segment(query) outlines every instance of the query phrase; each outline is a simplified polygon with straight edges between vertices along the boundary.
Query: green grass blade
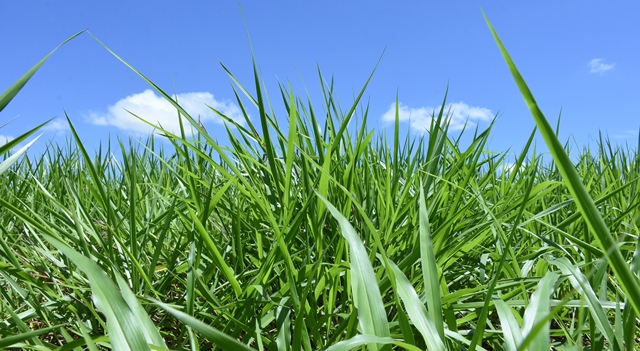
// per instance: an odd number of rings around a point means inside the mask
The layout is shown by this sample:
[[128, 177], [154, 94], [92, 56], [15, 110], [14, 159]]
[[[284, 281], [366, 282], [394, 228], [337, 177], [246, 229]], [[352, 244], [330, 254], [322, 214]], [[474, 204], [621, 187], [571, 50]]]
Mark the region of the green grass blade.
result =
[[291, 351], [291, 309], [286, 303], [289, 299], [285, 297], [281, 303], [276, 310], [276, 324], [278, 331], [276, 342], [278, 347], [278, 351]]
[[422, 272], [427, 300], [428, 311], [439, 335], [441, 340], [444, 340], [444, 327], [442, 309], [442, 301], [440, 291], [440, 279], [435, 254], [431, 237], [431, 233], [429, 219], [429, 215], [427, 211], [424, 192], [424, 188], [420, 186], [419, 213], [420, 224], [419, 228], [420, 236], [420, 249]]
[[325, 351], [347, 351], [352, 350], [358, 347], [373, 343], [381, 344], [386, 345], [396, 345], [401, 347], [406, 350], [415, 351], [422, 351], [420, 348], [395, 340], [390, 337], [382, 337], [371, 335], [358, 335], [346, 340], [342, 341], [326, 349]]
[[589, 282], [585, 276], [581, 273], [579, 269], [569, 262], [568, 258], [562, 257], [549, 261], [550, 263], [558, 267], [564, 274], [568, 276], [569, 281], [573, 287], [585, 301], [592, 315], [594, 321], [598, 329], [613, 345], [617, 345], [615, 341], [615, 335], [607, 317], [607, 315]]
[[554, 285], [560, 276], [555, 273], [549, 272], [542, 278], [532, 296], [528, 306], [526, 307], [523, 319], [522, 335], [528, 337], [535, 325], [540, 323], [544, 323], [541, 329], [531, 339], [532, 347], [525, 350], [538, 351], [545, 351], [550, 349], [550, 321], [546, 318], [549, 313], [551, 308], [550, 301], [550, 296], [554, 289]]
[[204, 242], [205, 246], [212, 255], [213, 262], [224, 274], [229, 281], [237, 298], [242, 294], [242, 289], [235, 276], [233, 269], [227, 265], [222, 255], [215, 244], [211, 234], [205, 228], [203, 224], [190, 207], [187, 207], [188, 211], [188, 214], [192, 221], [196, 230]]
[[429, 351], [444, 351], [445, 347], [443, 341], [443, 337], [440, 336], [439, 331], [430, 317], [423, 303], [408, 279], [402, 271], [398, 268], [396, 264], [389, 260], [395, 276], [398, 293], [403, 302], [410, 319], [423, 337]]
[[516, 351], [523, 339], [522, 333], [519, 325], [511, 309], [506, 302], [500, 299], [494, 299], [493, 301], [499, 317], [500, 323], [504, 336], [504, 349], [507, 351]]
[[116, 350], [131, 350], [136, 351], [151, 350], [148, 343], [152, 340], [146, 340], [143, 328], [151, 323], [151, 321], [141, 321], [149, 316], [141, 316], [133, 311], [123, 297], [118, 289], [113, 282], [99, 266], [91, 260], [83, 256], [65, 244], [47, 235], [43, 235], [45, 239], [75, 263], [78, 268], [88, 277], [93, 295], [93, 300], [96, 306], [107, 318], [107, 323], [110, 342]]
[[218, 330], [202, 322], [191, 316], [157, 300], [151, 300], [157, 305], [172, 315], [176, 318], [200, 333], [203, 336], [224, 350], [251, 351], [255, 351], [255, 350]]
[[0, 155], [4, 154], [15, 147], [27, 138], [49, 122], [52, 120], [50, 119], [28, 131], [0, 146]]
[[53, 331], [62, 327], [63, 325], [54, 326], [43, 328], [29, 332], [11, 336], [6, 336], [0, 339], [0, 348], [4, 349], [9, 348], [16, 344], [36, 337], [45, 333]]
[[[368, 255], [362, 241], [349, 222], [329, 201], [318, 195], [325, 204], [333, 216], [338, 221], [343, 236], [349, 244], [351, 274], [352, 278], [352, 283], [351, 288], [353, 292], [354, 304], [358, 313], [358, 320], [363, 333], [369, 335], [373, 335], [381, 337], [389, 337], [390, 335], [387, 317], [375, 274]], [[369, 350], [380, 350], [376, 345], [370, 345]]]
[[[289, 122], [289, 134], [287, 140], [287, 144], [285, 168], [285, 182], [283, 206], [288, 213], [290, 206], [290, 201], [292, 184], [293, 170], [293, 164], [295, 153], [295, 149], [298, 142], [298, 134], [297, 123], [298, 117], [295, 98], [292, 91], [290, 91], [289, 96], [290, 115]], [[286, 212], [285, 217], [290, 216]]]
[[549, 150], [552, 155], [566, 185], [574, 199], [589, 229], [597, 238], [600, 246], [637, 315], [640, 315], [640, 284], [629, 268], [606, 224], [600, 212], [596, 206], [564, 148], [558, 139], [553, 129], [539, 107], [534, 97], [485, 14], [485, 19], [516, 83]]
[[2, 162], [0, 162], [0, 175], [4, 173], [16, 162], [17, 162], [24, 153], [39, 139], [41, 135], [39, 135], [34, 139], [24, 146], [19, 150]]
[[77, 33], [67, 39], [59, 45], [37, 63], [28, 71], [0, 95], [0, 113], [8, 104], [19, 92], [33, 76], [47, 60], [54, 52], [67, 43], [84, 32], [84, 30]]
[[162, 337], [153, 323], [148, 317], [147, 313], [141, 305], [138, 300], [124, 279], [119, 274], [115, 277], [122, 296], [139, 323], [140, 328], [144, 334], [147, 341], [149, 341], [152, 345], [164, 348], [168, 348]]

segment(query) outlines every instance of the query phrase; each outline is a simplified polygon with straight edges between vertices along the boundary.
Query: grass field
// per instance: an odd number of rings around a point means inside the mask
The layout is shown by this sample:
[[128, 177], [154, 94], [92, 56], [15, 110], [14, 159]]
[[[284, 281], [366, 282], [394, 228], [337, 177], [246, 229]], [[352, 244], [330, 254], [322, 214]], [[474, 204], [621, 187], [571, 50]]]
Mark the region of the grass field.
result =
[[[268, 101], [254, 65], [255, 82], [246, 88], [231, 75], [242, 110], [256, 109], [260, 114], [240, 125], [227, 118], [229, 147], [222, 146], [169, 96], [148, 80], [152, 87], [169, 99], [187, 122], [180, 136], [158, 129], [170, 143], [126, 141], [91, 154], [85, 150], [74, 128], [67, 145], [50, 145], [40, 159], [24, 156], [24, 149], [8, 153], [37, 130], [30, 131], [0, 148], [5, 160], [0, 165], [0, 347], [39, 350], [209, 350], [501, 350], [633, 350], [639, 332], [640, 297], [638, 239], [640, 223], [640, 158], [636, 150], [612, 145], [605, 136], [570, 159], [496, 36], [497, 42], [538, 127], [517, 156], [487, 152], [486, 144], [492, 129], [467, 131], [474, 139], [466, 149], [447, 129], [447, 111], [436, 111], [426, 137], [417, 140], [400, 135], [397, 120], [390, 141], [367, 128], [367, 109], [359, 102], [366, 84], [351, 106], [340, 108], [333, 97], [333, 85], [319, 76], [323, 93], [317, 104], [283, 86], [277, 99]], [[46, 57], [0, 97], [1, 111], [44, 62]], [[536, 132], [543, 136], [553, 159], [540, 157], [532, 142]], [[287, 115], [274, 116], [274, 104], [283, 105]]]

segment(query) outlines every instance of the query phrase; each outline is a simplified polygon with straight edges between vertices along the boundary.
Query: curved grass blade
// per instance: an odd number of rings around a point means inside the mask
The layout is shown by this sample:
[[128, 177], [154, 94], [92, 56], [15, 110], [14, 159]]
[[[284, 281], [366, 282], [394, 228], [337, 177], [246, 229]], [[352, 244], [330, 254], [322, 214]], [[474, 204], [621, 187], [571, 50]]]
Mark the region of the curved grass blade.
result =
[[75, 34], [67, 39], [55, 48], [48, 54], [37, 63], [30, 69], [4, 92], [0, 96], [0, 111], [4, 110], [4, 109], [8, 104], [18, 93], [56, 50], [84, 32], [84, 30]]
[[151, 301], [184, 323], [192, 328], [224, 350], [251, 351], [255, 351], [255, 350], [244, 344], [236, 340], [216, 329], [206, 324], [187, 314], [159, 301], [151, 299]]
[[43, 123], [13, 139], [0, 146], [0, 155], [4, 154], [15, 147], [20, 143], [23, 141], [42, 127], [52, 120], [51, 118]]
[[122, 296], [133, 313], [137, 318], [142, 328], [141, 329], [144, 334], [146, 339], [153, 345], [165, 348], [167, 347], [162, 337], [153, 323], [151, 319], [147, 318], [147, 313], [139, 303], [137, 298], [124, 279], [120, 275], [116, 275], [117, 284], [120, 289]]
[[607, 317], [607, 314], [604, 310], [592, 287], [590, 286], [586, 277], [572, 264], [564, 256], [553, 260], [549, 260], [550, 263], [558, 267], [564, 274], [568, 276], [570, 282], [573, 287], [585, 300], [590, 311], [591, 311], [592, 317], [598, 329], [613, 345], [617, 345], [615, 342], [615, 336]]
[[521, 335], [527, 337], [532, 331], [535, 325], [539, 323], [545, 323], [541, 328], [537, 330], [536, 335], [530, 338], [532, 345], [531, 349], [522, 347], [527, 345], [521, 345], [519, 349], [523, 349], [535, 351], [550, 350], [550, 322], [547, 316], [550, 312], [551, 307], [550, 300], [550, 296], [554, 289], [554, 283], [560, 278], [558, 274], [550, 272], [542, 278], [533, 294], [529, 303], [525, 310]]
[[0, 348], [3, 349], [11, 347], [18, 343], [22, 342], [57, 329], [63, 326], [62, 323], [61, 325], [57, 325], [49, 327], [36, 330], [29, 332], [11, 336], [7, 336], [0, 339]]
[[394, 272], [398, 292], [408, 314], [415, 327], [420, 331], [425, 341], [428, 350], [433, 351], [444, 351], [445, 347], [441, 336], [433, 321], [429, 317], [429, 315], [424, 305], [408, 279], [395, 263], [390, 260], [388, 260]]
[[507, 351], [515, 351], [521, 343], [523, 339], [520, 327], [511, 309], [506, 302], [498, 298], [493, 299], [494, 305], [498, 314], [504, 337], [504, 349]]
[[483, 12], [484, 17], [487, 24], [528, 107], [536, 124], [548, 147], [567, 187], [570, 192], [590, 231], [598, 238], [598, 242], [631, 304], [636, 314], [640, 315], [640, 284], [630, 269], [621, 253], [602, 216], [582, 181], [577, 171], [548, 121], [539, 107], [534, 97], [487, 17]]
[[[129, 304], [138, 304], [137, 300], [130, 302], [128, 294], [127, 302], [113, 282], [99, 266], [88, 258], [80, 254], [65, 244], [48, 235], [43, 234], [44, 238], [72, 261], [88, 277], [96, 307], [106, 316], [109, 340], [115, 350], [131, 350], [136, 351], [151, 350], [149, 343], [158, 342], [158, 338], [148, 341], [147, 336], [159, 332], [143, 329], [152, 324], [147, 315], [138, 313], [141, 310], [134, 311]], [[167, 348], [163, 341], [159, 347]]]
[[41, 135], [39, 135], [34, 139], [24, 146], [14, 154], [13, 154], [5, 160], [2, 162], [0, 162], [0, 175], [7, 171], [10, 167], [12, 165], [16, 162], [17, 162], [20, 157], [39, 139]]
[[371, 335], [357, 335], [349, 339], [342, 341], [326, 349], [325, 351], [348, 351], [358, 347], [373, 343], [381, 344], [386, 345], [395, 345], [403, 347], [405, 350], [416, 351], [421, 351], [421, 349], [415, 346], [399, 341], [395, 340], [390, 337], [382, 337]]
[[[361, 240], [355, 230], [344, 216], [325, 198], [318, 194], [319, 198], [323, 201], [333, 216], [339, 223], [343, 237], [345, 238], [349, 245], [351, 273], [352, 279], [352, 288], [354, 300], [354, 304], [357, 310], [359, 323], [363, 333], [369, 335], [373, 335], [381, 337], [390, 337], [389, 326], [384, 306], [376, 277], [365, 248]], [[369, 350], [380, 350], [376, 345], [369, 345]]]

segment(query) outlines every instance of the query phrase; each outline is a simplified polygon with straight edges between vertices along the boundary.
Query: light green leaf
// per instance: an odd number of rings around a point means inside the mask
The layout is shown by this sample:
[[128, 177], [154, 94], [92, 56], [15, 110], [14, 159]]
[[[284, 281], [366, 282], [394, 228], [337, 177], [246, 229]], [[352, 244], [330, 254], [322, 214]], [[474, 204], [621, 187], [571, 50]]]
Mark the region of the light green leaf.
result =
[[444, 344], [435, 325], [431, 319], [424, 305], [420, 299], [414, 288], [402, 271], [398, 268], [396, 264], [389, 260], [389, 262], [394, 272], [398, 292], [408, 314], [410, 319], [422, 335], [429, 350], [436, 351], [445, 350]]
[[82, 272], [88, 277], [95, 305], [106, 316], [108, 331], [110, 342], [116, 350], [128, 351], [126, 350], [138, 351], [151, 350], [148, 343], [152, 343], [152, 340], [147, 340], [141, 325], [147, 325], [147, 322], [142, 322], [142, 318], [149, 318], [145, 316], [136, 315], [129, 306], [114, 283], [98, 265], [88, 258], [80, 254], [65, 244], [48, 235], [43, 234], [44, 238], [61, 252], [71, 259]]
[[[349, 245], [351, 274], [352, 276], [352, 284], [351, 288], [353, 292], [354, 304], [357, 310], [359, 323], [364, 334], [385, 337], [390, 337], [389, 327], [384, 306], [374, 271], [364, 246], [361, 240], [347, 219], [327, 200], [318, 194], [329, 210], [339, 223], [343, 237], [345, 238]], [[378, 350], [378, 346], [370, 345], [369, 350]]]

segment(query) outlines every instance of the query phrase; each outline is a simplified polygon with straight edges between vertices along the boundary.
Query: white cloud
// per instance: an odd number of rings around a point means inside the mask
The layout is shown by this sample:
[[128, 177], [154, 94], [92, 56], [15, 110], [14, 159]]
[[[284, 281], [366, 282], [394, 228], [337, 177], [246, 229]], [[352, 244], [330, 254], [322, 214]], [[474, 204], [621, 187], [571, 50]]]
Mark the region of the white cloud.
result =
[[45, 125], [42, 129], [46, 131], [55, 131], [53, 132], [61, 131], [65, 131], [70, 129], [68, 124], [66, 120], [62, 119], [55, 119]]
[[[160, 125], [165, 129], [178, 135], [180, 130], [177, 110], [164, 98], [155, 94], [152, 90], [148, 89], [141, 93], [130, 95], [120, 100], [107, 108], [107, 113], [92, 112], [88, 114], [88, 119], [91, 123], [104, 126], [111, 125], [128, 131], [149, 133], [153, 128], [136, 118], [132, 113], [156, 125]], [[244, 121], [240, 108], [232, 102], [224, 102], [216, 100], [210, 92], [191, 92], [177, 95], [177, 101], [194, 119], [200, 119], [203, 123], [212, 122], [223, 124], [223, 120], [208, 107], [209, 105], [240, 124]], [[190, 130], [188, 121], [183, 118], [186, 132]]]
[[615, 64], [616, 63], [605, 63], [603, 59], [597, 58], [590, 60], [589, 65], [590, 69], [589, 73], [599, 73], [601, 74], [614, 68]]
[[14, 137], [6, 135], [0, 135], [0, 146], [4, 145], [5, 144], [14, 139]]
[[[496, 115], [489, 109], [481, 107], [474, 107], [462, 102], [448, 103], [444, 108], [444, 114], [450, 118], [449, 131], [457, 131], [462, 129], [467, 121], [468, 127], [476, 124], [472, 121], [489, 121]], [[441, 106], [435, 107], [430, 106], [417, 108], [411, 108], [399, 102], [398, 110], [400, 122], [404, 122], [408, 121], [412, 128], [422, 133], [427, 131], [431, 123], [432, 118], [438, 114]], [[395, 101], [384, 114], [381, 118], [385, 121], [391, 122], [395, 121], [396, 107]]]

